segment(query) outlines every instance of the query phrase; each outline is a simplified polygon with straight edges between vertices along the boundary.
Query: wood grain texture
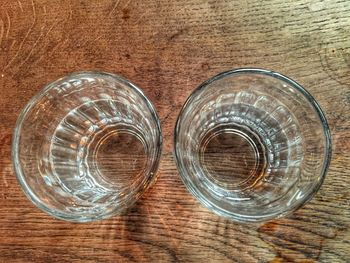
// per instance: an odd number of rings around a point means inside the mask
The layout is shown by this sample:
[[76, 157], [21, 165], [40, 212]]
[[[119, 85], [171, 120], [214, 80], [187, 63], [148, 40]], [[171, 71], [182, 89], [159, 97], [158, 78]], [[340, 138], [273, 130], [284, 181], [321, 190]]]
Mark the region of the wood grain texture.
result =
[[[115, 0], [76, 1], [72, 0], [3, 0], [0, 7], [0, 262], [222, 262], [350, 262], [350, 192], [349, 188], [350, 146], [350, 2], [345, 0], [331, 1], [281, 0], [257, 1], [147, 0], [143, 1]], [[205, 209], [187, 192], [178, 175], [172, 155], [172, 135], [177, 115], [186, 98], [198, 84], [217, 73], [234, 68], [248, 66], [260, 67], [278, 71], [294, 79], [307, 88], [319, 102], [329, 121], [333, 138], [333, 157], [329, 172], [324, 184], [313, 200], [289, 217], [262, 224], [238, 224], [216, 216]], [[82, 70], [101, 70], [120, 74], [140, 86], [155, 105], [162, 120], [165, 143], [158, 181], [127, 215], [95, 223], [75, 224], [53, 219], [36, 208], [25, 197], [16, 181], [11, 165], [10, 148], [12, 133], [17, 116], [28, 100], [46, 84], [68, 73]]]

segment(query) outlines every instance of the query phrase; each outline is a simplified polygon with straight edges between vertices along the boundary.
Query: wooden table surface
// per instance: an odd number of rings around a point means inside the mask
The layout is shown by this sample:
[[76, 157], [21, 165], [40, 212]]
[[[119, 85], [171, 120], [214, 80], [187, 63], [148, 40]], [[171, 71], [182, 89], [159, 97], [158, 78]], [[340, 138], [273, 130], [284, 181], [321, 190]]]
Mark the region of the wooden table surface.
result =
[[[178, 262], [294, 262], [350, 262], [350, 179], [348, 171], [350, 167], [350, 3], [346, 0], [308, 1], [304, 0], [268, 1], [223, 0], [219, 1], [185, 0], [174, 1], [162, 0], [112, 0], [77, 1], [71, 0], [2, 0], [0, 6], [0, 262]], [[234, 68], [249, 66], [267, 68], [287, 75], [307, 88], [321, 105], [329, 122], [333, 138], [333, 157], [329, 172], [323, 186], [313, 200], [289, 217], [261, 224], [239, 224], [214, 215], [201, 206], [186, 190], [179, 177], [172, 154], [173, 129], [178, 112], [190, 92], [204, 80], [220, 72]], [[68, 73], [83, 70], [101, 70], [120, 74], [141, 87], [157, 108], [162, 121], [165, 144], [157, 182], [127, 215], [92, 223], [77, 224], [56, 220], [37, 209], [24, 195], [15, 178], [10, 157], [12, 133], [17, 116], [28, 100], [46, 84]]]

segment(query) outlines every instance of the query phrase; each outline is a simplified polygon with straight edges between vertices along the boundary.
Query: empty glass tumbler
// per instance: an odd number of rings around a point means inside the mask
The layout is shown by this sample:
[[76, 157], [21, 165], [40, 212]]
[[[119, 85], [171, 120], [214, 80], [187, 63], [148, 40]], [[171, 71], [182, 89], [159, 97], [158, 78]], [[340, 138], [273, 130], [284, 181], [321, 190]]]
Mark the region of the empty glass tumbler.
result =
[[119, 76], [100, 72], [83, 72], [73, 74], [60, 79], [48, 85], [28, 103], [18, 118], [13, 139], [13, 161], [17, 177], [25, 193], [34, 204], [46, 212], [58, 218], [78, 222], [98, 220], [123, 212], [134, 203], [155, 179], [161, 153], [162, 139], [160, 124], [157, 114], [152, 105], [139, 88]]
[[219, 74], [200, 85], [187, 100], [178, 118], [175, 130], [175, 152], [177, 165], [182, 179], [189, 190], [202, 204], [217, 214], [239, 221], [253, 222], [266, 220], [282, 216], [297, 209], [312, 197], [322, 184], [331, 159], [331, 142], [329, 129], [323, 113], [313, 97], [302, 87], [292, 80], [278, 73], [260, 69], [238, 69]]

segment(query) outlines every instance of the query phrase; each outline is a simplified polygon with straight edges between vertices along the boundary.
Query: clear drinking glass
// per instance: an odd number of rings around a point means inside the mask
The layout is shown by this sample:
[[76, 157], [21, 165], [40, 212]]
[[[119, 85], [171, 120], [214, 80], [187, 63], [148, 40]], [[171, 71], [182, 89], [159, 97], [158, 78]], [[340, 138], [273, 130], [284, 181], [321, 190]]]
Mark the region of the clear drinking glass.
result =
[[134, 203], [155, 179], [161, 153], [162, 139], [160, 123], [155, 109], [139, 88], [117, 75], [99, 72], [81, 72], [64, 77], [48, 85], [28, 103], [18, 118], [14, 134], [12, 154], [17, 177], [25, 193], [34, 204], [46, 212], [58, 218], [78, 222], [98, 220], [123, 212]]
[[234, 220], [248, 222], [262, 221], [282, 216], [297, 209], [312, 197], [320, 187], [324, 179], [331, 157], [331, 142], [329, 129], [324, 115], [313, 97], [302, 87], [292, 80], [278, 73], [260, 69], [239, 69], [222, 73], [206, 81], [195, 90], [185, 103], [178, 118], [175, 130], [175, 157], [182, 180], [192, 194], [205, 206], [219, 215], [228, 217]]

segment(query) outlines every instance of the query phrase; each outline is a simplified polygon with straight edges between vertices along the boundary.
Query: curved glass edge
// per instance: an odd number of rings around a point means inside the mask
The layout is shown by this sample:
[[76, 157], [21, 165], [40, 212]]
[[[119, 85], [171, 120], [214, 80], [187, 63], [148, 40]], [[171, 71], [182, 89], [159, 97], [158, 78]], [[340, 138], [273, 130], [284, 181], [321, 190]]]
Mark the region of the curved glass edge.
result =
[[[311, 200], [321, 187], [325, 179], [330, 164], [332, 153], [332, 142], [331, 135], [328, 123], [324, 113], [319, 105], [312, 95], [302, 86], [295, 81], [280, 73], [269, 70], [258, 68], [239, 68], [219, 73], [200, 84], [190, 95], [185, 102], [181, 109], [176, 122], [174, 132], [174, 152], [176, 165], [179, 171], [180, 177], [186, 187], [199, 202], [211, 211], [220, 216], [222, 216], [241, 223], [255, 223], [262, 222], [286, 216], [292, 213], [304, 205]], [[320, 179], [309, 194], [300, 202], [280, 213], [270, 214], [261, 217], [253, 216], [246, 216], [229, 212], [218, 207], [215, 208], [214, 204], [205, 201], [197, 192], [190, 181], [185, 175], [186, 173], [180, 163], [178, 151], [176, 147], [180, 129], [180, 124], [185, 110], [193, 101], [200, 92], [212, 83], [227, 76], [237, 75], [240, 74], [257, 74], [270, 76], [283, 81], [290, 85], [302, 94], [310, 103], [316, 112], [321, 122], [326, 143], [325, 148], [325, 159], [323, 165], [322, 173], [320, 175]]]
[[45, 94], [45, 93], [64, 80], [85, 75], [103, 75], [112, 77], [116, 79], [136, 91], [141, 98], [143, 99], [150, 111], [157, 125], [157, 132], [159, 135], [158, 139], [156, 161], [149, 174], [149, 183], [143, 190], [142, 194], [129, 204], [133, 205], [141, 196], [146, 190], [154, 184], [157, 178], [157, 172], [159, 165], [162, 152], [163, 139], [160, 119], [153, 105], [140, 88], [126, 79], [119, 75], [100, 71], [81, 71], [79, 72], [74, 72], [64, 76], [48, 84], [31, 98], [24, 108], [23, 108], [18, 117], [16, 122], [13, 134], [11, 156], [13, 166], [17, 180], [28, 199], [36, 206], [44, 212], [56, 218], [72, 222], [90, 222], [105, 219], [124, 212], [124, 210], [121, 211], [117, 208], [108, 213], [97, 216], [85, 217], [87, 216], [73, 216], [68, 214], [53, 210], [42, 203], [35, 193], [31, 191], [30, 187], [27, 185], [18, 157], [19, 140], [21, 133], [21, 129], [25, 118], [27, 114], [37, 101], [41, 99]]

